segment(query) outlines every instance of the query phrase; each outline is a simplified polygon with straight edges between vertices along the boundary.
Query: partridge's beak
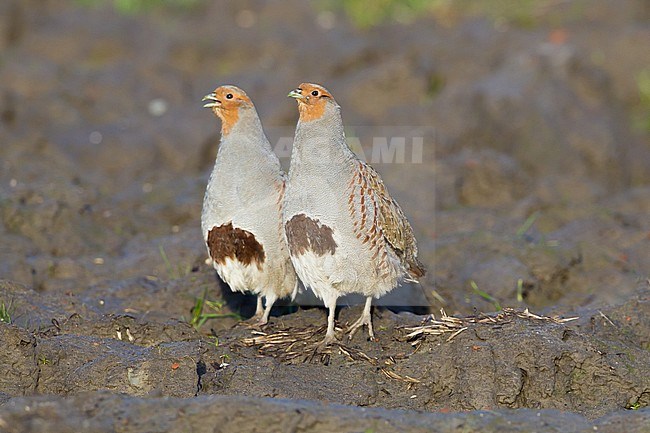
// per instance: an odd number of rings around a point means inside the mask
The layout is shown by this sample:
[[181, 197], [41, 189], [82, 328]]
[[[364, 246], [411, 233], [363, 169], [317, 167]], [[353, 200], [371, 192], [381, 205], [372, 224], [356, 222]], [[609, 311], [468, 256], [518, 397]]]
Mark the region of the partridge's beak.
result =
[[214, 92], [207, 95], [206, 95], [202, 98], [202, 102], [205, 101], [211, 101], [209, 102], [204, 104], [203, 107], [207, 108], [211, 108], [220, 106], [221, 105], [221, 101], [217, 99], [217, 98]]
[[288, 97], [299, 99], [299, 100], [304, 98], [303, 94], [302, 96], [302, 90], [299, 88], [297, 88], [288, 93]]

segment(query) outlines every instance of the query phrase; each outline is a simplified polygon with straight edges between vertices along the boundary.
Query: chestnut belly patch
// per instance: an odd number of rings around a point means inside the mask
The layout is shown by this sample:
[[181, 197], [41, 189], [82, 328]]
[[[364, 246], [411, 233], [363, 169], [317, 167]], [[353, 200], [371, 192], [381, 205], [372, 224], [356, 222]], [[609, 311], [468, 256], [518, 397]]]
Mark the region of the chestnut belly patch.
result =
[[245, 265], [249, 265], [255, 263], [260, 271], [265, 259], [265, 254], [263, 246], [257, 241], [254, 235], [250, 232], [239, 228], [233, 227], [232, 222], [214, 227], [208, 232], [207, 243], [211, 258], [217, 263], [223, 265], [228, 258], [236, 260]]
[[318, 256], [322, 256], [328, 253], [333, 255], [338, 246], [333, 238], [333, 230], [328, 226], [320, 223], [319, 219], [313, 219], [303, 214], [296, 214], [285, 225], [287, 240], [290, 252], [293, 256], [302, 255], [307, 251], [311, 251]]

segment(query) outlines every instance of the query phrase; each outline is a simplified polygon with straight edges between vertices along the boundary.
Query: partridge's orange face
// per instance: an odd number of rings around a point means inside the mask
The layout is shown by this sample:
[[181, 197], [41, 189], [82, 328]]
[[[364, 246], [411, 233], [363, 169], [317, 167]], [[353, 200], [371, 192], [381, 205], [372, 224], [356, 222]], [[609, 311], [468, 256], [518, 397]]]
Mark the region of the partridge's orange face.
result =
[[209, 94], [203, 97], [202, 101], [209, 101], [202, 106], [212, 109], [213, 113], [219, 117], [222, 121], [222, 135], [227, 135], [239, 119], [239, 110], [244, 107], [249, 107], [253, 106], [252, 102], [244, 91], [235, 86], [227, 85], [219, 87]]
[[307, 83], [303, 83], [297, 88], [291, 91], [288, 96], [291, 97], [296, 98], [300, 115], [300, 120], [304, 122], [319, 119], [324, 114], [326, 105], [328, 102], [333, 101], [333, 98], [327, 89], [317, 84]]

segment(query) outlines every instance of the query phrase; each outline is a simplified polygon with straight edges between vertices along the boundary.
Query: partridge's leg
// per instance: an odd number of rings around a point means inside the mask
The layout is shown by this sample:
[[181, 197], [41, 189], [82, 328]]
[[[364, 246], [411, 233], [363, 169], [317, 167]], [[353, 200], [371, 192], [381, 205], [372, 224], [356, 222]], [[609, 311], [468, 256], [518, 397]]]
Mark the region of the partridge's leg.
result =
[[[274, 303], [277, 299], [277, 296], [273, 294], [269, 294], [271, 295], [267, 295], [265, 299], [266, 305], [264, 309], [263, 314], [259, 320], [257, 324], [261, 326], [267, 324], [270, 312]], [[261, 300], [261, 296], [257, 299]]]
[[257, 300], [256, 311], [252, 319], [259, 320], [263, 315], [264, 310], [263, 307], [263, 302], [262, 295], [257, 295]]
[[335, 314], [337, 297], [335, 293], [331, 295], [328, 295], [323, 298], [325, 306], [328, 308], [328, 322], [327, 331], [324, 339], [318, 344], [317, 349], [319, 351], [321, 351], [331, 344], [337, 341], [334, 330], [335, 320]]
[[241, 323], [245, 326], [249, 328], [257, 328], [262, 320], [264, 312], [262, 296], [258, 294], [257, 300], [256, 311], [253, 317]]
[[349, 329], [349, 339], [351, 340], [358, 329], [362, 327], [363, 325], [367, 325], [370, 339], [374, 341], [374, 333], [372, 325], [371, 310], [371, 306], [372, 298], [370, 295], [366, 300], [365, 306], [363, 312], [361, 316]]

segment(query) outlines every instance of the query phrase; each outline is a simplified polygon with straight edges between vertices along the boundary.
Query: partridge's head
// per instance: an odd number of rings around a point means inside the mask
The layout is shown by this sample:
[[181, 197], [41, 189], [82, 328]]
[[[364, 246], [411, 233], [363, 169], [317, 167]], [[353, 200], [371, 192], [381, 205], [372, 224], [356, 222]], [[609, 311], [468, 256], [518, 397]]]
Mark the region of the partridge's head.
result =
[[307, 83], [302, 83], [299, 87], [291, 91], [288, 96], [296, 99], [298, 103], [298, 107], [301, 121], [306, 122], [321, 118], [324, 114], [328, 105], [331, 104], [338, 106], [329, 91], [323, 87], [317, 84]]
[[222, 134], [227, 135], [240, 118], [240, 110], [253, 107], [253, 103], [244, 91], [235, 86], [229, 85], [225, 85], [217, 88], [211, 93], [203, 97], [202, 101], [209, 101], [202, 106], [211, 109], [222, 121]]

